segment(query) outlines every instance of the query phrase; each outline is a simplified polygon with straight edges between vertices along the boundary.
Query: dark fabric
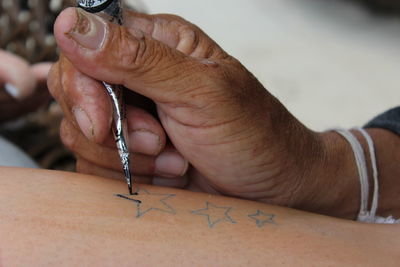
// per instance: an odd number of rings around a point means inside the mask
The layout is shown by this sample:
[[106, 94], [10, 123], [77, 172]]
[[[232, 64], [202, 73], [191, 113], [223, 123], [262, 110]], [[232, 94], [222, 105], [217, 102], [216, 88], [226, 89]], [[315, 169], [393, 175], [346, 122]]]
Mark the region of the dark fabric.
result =
[[394, 108], [378, 116], [368, 123], [365, 127], [366, 128], [381, 128], [389, 130], [399, 135], [400, 137], [400, 106], [395, 108]]

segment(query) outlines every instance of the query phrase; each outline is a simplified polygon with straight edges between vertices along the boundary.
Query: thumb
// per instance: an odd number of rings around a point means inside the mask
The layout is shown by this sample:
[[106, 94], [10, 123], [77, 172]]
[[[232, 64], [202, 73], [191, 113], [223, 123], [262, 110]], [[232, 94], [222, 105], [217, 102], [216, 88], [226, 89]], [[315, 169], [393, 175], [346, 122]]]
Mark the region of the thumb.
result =
[[123, 27], [109, 23], [98, 16], [90, 14], [79, 9], [70, 8], [64, 11], [58, 18], [55, 25], [55, 35], [62, 52], [77, 69], [93, 78], [115, 84], [120, 84], [158, 102], [189, 103], [192, 90], [206, 87], [208, 81], [204, 80], [204, 72], [210, 71], [218, 65], [205, 60], [190, 57], [175, 49], [154, 39], [140, 31], [129, 31]]

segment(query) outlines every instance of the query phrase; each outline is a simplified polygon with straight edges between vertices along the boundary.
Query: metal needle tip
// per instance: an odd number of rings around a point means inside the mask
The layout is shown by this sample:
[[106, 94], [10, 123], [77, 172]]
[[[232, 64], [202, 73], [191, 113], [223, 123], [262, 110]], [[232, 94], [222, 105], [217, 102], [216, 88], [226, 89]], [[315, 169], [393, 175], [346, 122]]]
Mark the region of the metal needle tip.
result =
[[132, 186], [128, 186], [130, 195], [134, 195], [132, 190]]
[[126, 183], [127, 181], [128, 188], [130, 195], [134, 195], [133, 190], [132, 176], [131, 173], [129, 166], [129, 157], [126, 161], [125, 160], [123, 166], [125, 175]]

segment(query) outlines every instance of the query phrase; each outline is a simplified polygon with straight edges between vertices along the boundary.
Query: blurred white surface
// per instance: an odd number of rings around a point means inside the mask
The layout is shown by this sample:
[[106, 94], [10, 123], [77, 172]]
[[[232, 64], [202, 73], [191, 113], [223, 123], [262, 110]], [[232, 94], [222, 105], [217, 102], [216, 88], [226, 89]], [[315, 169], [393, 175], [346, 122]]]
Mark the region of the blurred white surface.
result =
[[38, 168], [37, 164], [24, 152], [23, 151], [0, 136], [0, 166], [18, 167], [33, 168]]
[[400, 17], [380, 17], [372, 14], [362, 7], [356, 4], [338, 0], [204, 0], [200, 1], [174, 0], [143, 0], [150, 13], [172, 13], [177, 14], [198, 25], [232, 55], [240, 59], [243, 64], [256, 75], [269, 91], [276, 95], [289, 110], [310, 128], [320, 130], [336, 126], [349, 127], [362, 125], [374, 116], [393, 106], [400, 105]]

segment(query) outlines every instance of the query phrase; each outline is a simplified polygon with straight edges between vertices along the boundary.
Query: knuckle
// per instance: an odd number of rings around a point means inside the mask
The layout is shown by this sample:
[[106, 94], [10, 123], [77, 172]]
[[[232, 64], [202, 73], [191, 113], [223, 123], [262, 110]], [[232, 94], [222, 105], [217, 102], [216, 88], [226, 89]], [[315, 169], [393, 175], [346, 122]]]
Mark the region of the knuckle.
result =
[[155, 28], [166, 29], [170, 31], [174, 34], [177, 42], [173, 44], [173, 48], [174, 48], [183, 53], [187, 55], [191, 55], [196, 49], [200, 43], [201, 31], [198, 27], [192, 24], [181, 17], [174, 15], [158, 15], [155, 20], [155, 24], [160, 26]]
[[191, 27], [187, 25], [182, 25], [178, 28], [179, 40], [177, 47], [177, 51], [178, 50], [187, 55], [191, 55], [196, 50], [199, 45], [200, 36], [198, 32]]
[[157, 65], [166, 54], [166, 48], [163, 46], [156, 46], [154, 42], [150, 39], [142, 38], [144, 39], [137, 39], [127, 32], [128, 31], [120, 27], [119, 32], [119, 49], [115, 49], [116, 53], [117, 53], [115, 57], [118, 63], [118, 67], [128, 70], [133, 74], [142, 75], [149, 71]]
[[146, 48], [141, 44], [142, 40], [136, 40], [125, 28], [119, 27], [114, 32], [113, 40], [114, 39], [117, 41], [112, 41], [111, 44], [118, 47], [112, 47], [112, 49], [106, 49], [106, 55], [109, 51], [113, 51], [113, 60], [120, 66], [124, 68], [131, 68], [136, 66], [138, 57], [140, 57], [143, 52], [142, 50]]

